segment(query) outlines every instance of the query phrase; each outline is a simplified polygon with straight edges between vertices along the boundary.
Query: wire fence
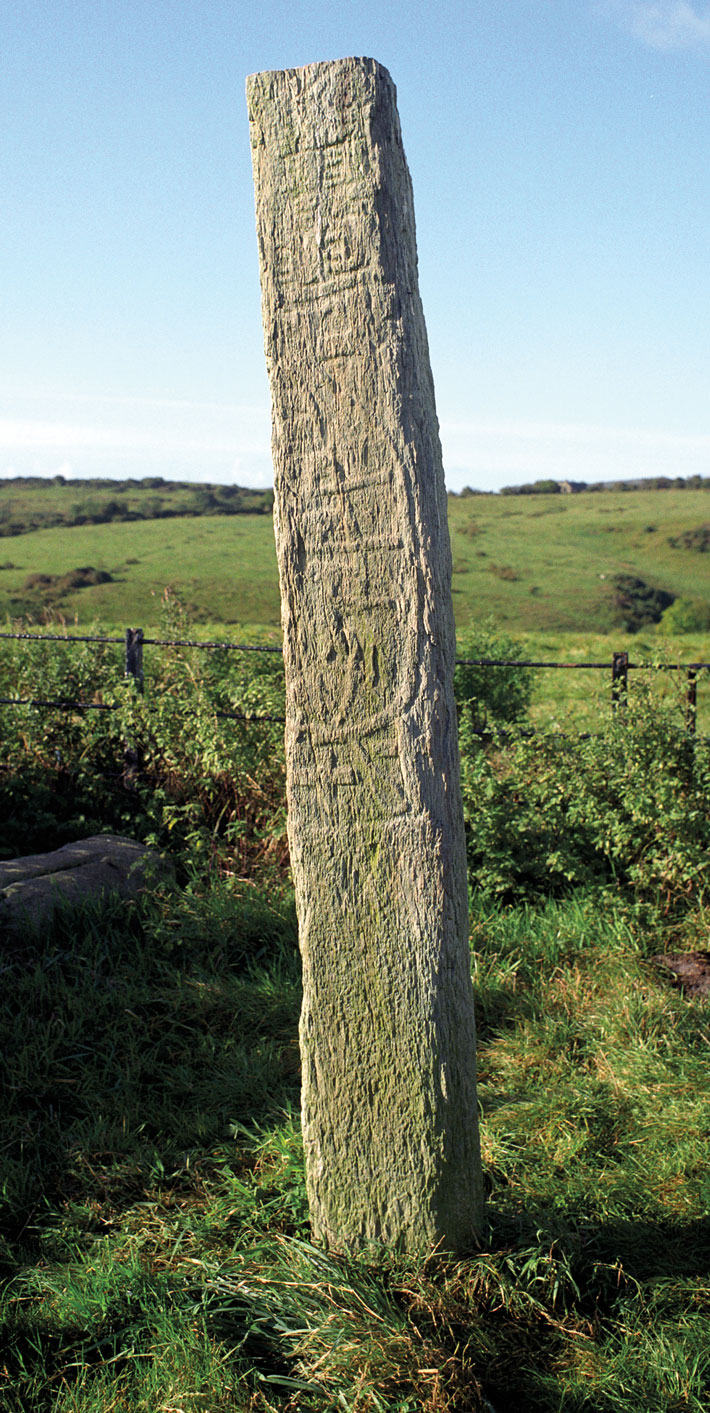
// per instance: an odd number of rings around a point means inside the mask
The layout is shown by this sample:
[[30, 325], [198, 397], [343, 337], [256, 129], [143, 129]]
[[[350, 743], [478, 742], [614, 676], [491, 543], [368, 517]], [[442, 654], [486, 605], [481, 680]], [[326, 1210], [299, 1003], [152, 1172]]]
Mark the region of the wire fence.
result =
[[[699, 673], [710, 669], [710, 662], [669, 663], [651, 662], [632, 662], [626, 651], [614, 651], [610, 660], [590, 662], [584, 661], [565, 662], [529, 659], [475, 658], [455, 658], [456, 665], [490, 668], [514, 668], [605, 671], [610, 674], [611, 705], [614, 709], [623, 704], [627, 696], [629, 671], [685, 673], [685, 698], [686, 726], [689, 732], [695, 733], [697, 724], [697, 685]], [[0, 638], [6, 640], [44, 642], [52, 644], [94, 644], [121, 645], [124, 650], [124, 677], [134, 683], [139, 693], [144, 691], [143, 651], [145, 646], [284, 655], [279, 645], [239, 643], [228, 640], [173, 639], [145, 637], [142, 629], [127, 628], [122, 636], [35, 633], [1, 631]], [[121, 709], [121, 703], [102, 703], [65, 698], [23, 697], [0, 697], [0, 705], [11, 707], [27, 706], [50, 709], [109, 712]], [[216, 711], [217, 718], [247, 722], [285, 722], [285, 716]]]
[[[282, 648], [276, 645], [260, 645], [232, 642], [228, 640], [168, 639], [145, 637], [142, 629], [129, 629], [120, 637], [104, 635], [50, 634], [23, 632], [0, 632], [0, 639], [33, 642], [120, 645], [125, 649], [124, 676], [133, 682], [142, 694], [144, 686], [143, 651], [145, 646], [215, 650], [282, 655]], [[122, 703], [98, 703], [68, 698], [14, 697], [0, 697], [0, 705], [12, 707], [27, 706], [50, 709], [111, 712], [121, 709]], [[268, 722], [285, 723], [285, 717], [280, 715], [255, 714], [217, 710], [215, 714], [218, 719], [252, 722]]]

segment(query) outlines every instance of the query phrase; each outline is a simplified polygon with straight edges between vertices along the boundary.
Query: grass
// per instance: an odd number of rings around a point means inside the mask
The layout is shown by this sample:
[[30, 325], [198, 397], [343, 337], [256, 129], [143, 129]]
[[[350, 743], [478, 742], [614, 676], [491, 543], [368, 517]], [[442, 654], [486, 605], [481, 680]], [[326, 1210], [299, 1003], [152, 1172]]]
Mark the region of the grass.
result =
[[[560, 670], [540, 669], [535, 672], [530, 714], [533, 723], [541, 729], [555, 725], [564, 730], [595, 730], [611, 708], [611, 661], [613, 652], [628, 652], [630, 664], [685, 664], [692, 662], [710, 662], [710, 634], [684, 634], [669, 638], [648, 630], [633, 635], [617, 631], [609, 635], [589, 632], [561, 633], [526, 633], [516, 635], [526, 660], [552, 662], [592, 662], [608, 664], [600, 670]], [[684, 704], [687, 691], [687, 675], [685, 671], [635, 670], [629, 672], [629, 694], [636, 692], [641, 684], [647, 684], [657, 699]], [[696, 684], [698, 730], [705, 735], [710, 731], [710, 673], [700, 672]]]
[[[706, 490], [585, 493], [577, 495], [448, 497], [454, 566], [454, 606], [459, 630], [487, 617], [514, 634], [526, 656], [542, 660], [611, 662], [612, 651], [628, 651], [632, 661], [710, 661], [710, 633], [662, 635], [653, 625], [634, 635], [612, 627], [611, 584], [616, 573], [634, 574], [681, 596], [697, 598], [706, 556], [684, 544], [683, 535], [710, 521], [710, 496]], [[207, 637], [278, 636], [280, 610], [272, 524], [270, 515], [208, 516], [43, 529], [4, 540], [8, 556], [0, 565], [0, 613], [30, 613], [40, 622], [47, 602], [53, 615], [78, 630], [97, 620], [121, 635], [127, 626], [142, 625], [148, 636], [159, 636], [165, 588], [177, 585], [188, 610], [192, 633]], [[610, 700], [609, 672], [538, 672], [531, 716], [537, 725], [557, 724], [564, 729], [593, 729]], [[28, 576], [38, 572], [60, 576], [86, 564], [112, 574], [112, 581], [68, 592], [56, 598], [24, 589]], [[710, 695], [705, 674], [698, 686], [699, 730], [710, 730]], [[662, 694], [685, 690], [680, 674], [655, 677]], [[49, 488], [57, 496], [67, 489]]]
[[162, 478], [146, 478], [142, 480], [114, 480], [103, 478], [74, 481], [57, 476], [50, 479], [38, 477], [15, 477], [4, 480], [0, 492], [0, 539], [11, 539], [26, 530], [48, 528], [53, 525], [75, 526], [85, 523], [102, 523], [114, 520], [132, 522], [136, 519], [170, 518], [176, 515], [250, 514], [270, 513], [274, 493], [232, 486], [167, 482]]
[[[701, 536], [692, 549], [692, 535], [710, 522], [710, 494], [703, 490], [590, 493], [574, 495], [448, 497], [452, 543], [454, 604], [459, 628], [491, 615], [500, 626], [514, 632], [575, 633], [582, 622], [589, 631], [606, 632], [612, 626], [612, 579], [619, 573], [637, 575], [654, 587], [692, 598], [697, 597], [705, 561]], [[175, 518], [40, 529], [3, 539], [0, 560], [0, 614], [42, 610], [42, 596], [25, 588], [27, 577], [38, 572], [60, 576], [85, 565], [111, 573], [115, 581], [67, 592], [56, 601], [66, 617], [147, 626], [158, 621], [157, 604], [165, 586], [178, 584], [196, 621], [279, 625], [279, 601], [271, 516], [180, 515]], [[67, 488], [49, 488], [46, 494], [63, 495]]]
[[40, 568], [44, 574], [62, 575], [79, 566], [89, 565], [112, 574], [112, 582], [90, 586], [62, 596], [54, 605], [70, 622], [75, 618], [84, 623], [94, 618], [127, 626], [157, 625], [164, 588], [177, 585], [193, 620], [220, 624], [245, 623], [277, 626], [281, 618], [271, 516], [249, 516], [182, 516], [174, 519], [101, 524], [39, 530], [1, 541], [12, 568], [0, 568], [0, 613], [30, 612], [41, 618], [43, 597], [25, 590], [26, 579]]
[[710, 1395], [710, 1250], [706, 1009], [669, 989], [648, 959], [658, 950], [699, 945], [709, 920], [701, 908], [671, 922], [610, 892], [504, 911], [474, 897], [471, 944], [479, 1026], [480, 1101], [490, 1223], [482, 1248], [461, 1261], [406, 1262], [384, 1251], [379, 1262], [337, 1260], [309, 1245], [298, 1117], [298, 966], [293, 908], [287, 887], [260, 890], [226, 877], [124, 908], [109, 904], [59, 919], [55, 930], [4, 950], [1, 1006], [6, 1103], [2, 1154], [0, 1408], [9, 1413], [212, 1410], [341, 1410], [412, 1413], [484, 1409], [627, 1413], [706, 1409]]
[[483, 610], [510, 631], [547, 631], [575, 633], [582, 622], [589, 630], [607, 631], [611, 623], [612, 580], [617, 573], [632, 574], [680, 596], [696, 597], [704, 562], [701, 552], [682, 546], [674, 547], [669, 543], [710, 520], [710, 501], [705, 491], [676, 492], [641, 491], [534, 496], [449, 498], [449, 516], [454, 564], [454, 602], [457, 621], [462, 627]]

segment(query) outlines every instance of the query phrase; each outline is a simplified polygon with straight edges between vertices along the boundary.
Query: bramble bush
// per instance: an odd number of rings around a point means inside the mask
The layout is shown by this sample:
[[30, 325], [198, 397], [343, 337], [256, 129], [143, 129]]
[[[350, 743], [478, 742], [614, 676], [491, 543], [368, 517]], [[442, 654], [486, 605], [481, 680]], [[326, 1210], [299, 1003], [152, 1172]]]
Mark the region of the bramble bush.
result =
[[[96, 707], [118, 703], [118, 710], [63, 711], [44, 707], [0, 708], [4, 770], [0, 774], [0, 854], [48, 849], [80, 835], [108, 829], [122, 831], [190, 854], [192, 862], [209, 860], [239, 872], [258, 861], [286, 867], [283, 664], [279, 653], [148, 647], [145, 653], [145, 695], [123, 677], [123, 656], [119, 645], [25, 641], [4, 646], [0, 659], [0, 695], [84, 701]], [[502, 668], [492, 671], [469, 665], [456, 667], [456, 695], [463, 716], [479, 725], [509, 724], [522, 718], [531, 692], [530, 676], [524, 669]], [[459, 656], [506, 658], [519, 651], [519, 646], [487, 625], [461, 638]], [[158, 637], [183, 640], [191, 635], [189, 616], [178, 596], [167, 590], [163, 597]], [[126, 777], [126, 742], [139, 757], [140, 769], [129, 783]], [[219, 712], [240, 712], [247, 720], [221, 720]]]
[[555, 732], [524, 737], [501, 748], [483, 747], [463, 721], [461, 727], [462, 782], [470, 874], [473, 886], [506, 899], [561, 894], [580, 884], [615, 881], [638, 897], [659, 902], [667, 908], [707, 893], [710, 873], [710, 751], [707, 742], [689, 735], [678, 706], [652, 698], [647, 688], [636, 686], [626, 705], [610, 717], [595, 737], [567, 737]]
[[500, 632], [489, 622], [468, 629], [457, 636], [457, 659], [465, 659], [456, 663], [454, 674], [454, 691], [460, 720], [465, 721], [476, 730], [486, 730], [492, 727], [519, 723], [524, 720], [530, 703], [534, 682], [534, 673], [528, 668], [507, 665], [493, 668], [480, 665], [474, 660], [481, 659], [508, 662], [521, 658], [523, 650], [519, 644], [505, 634]]
[[[0, 696], [71, 700], [117, 707], [113, 710], [65, 710], [29, 706], [0, 708], [0, 856], [53, 848], [68, 840], [104, 830], [118, 831], [169, 847], [189, 858], [240, 872], [258, 861], [283, 869], [286, 865], [283, 724], [277, 720], [222, 720], [218, 712], [242, 713], [246, 717], [283, 717], [283, 673], [278, 655], [152, 648], [146, 654], [145, 696], [124, 678], [120, 651], [103, 645], [22, 642], [3, 649], [0, 659]], [[186, 623], [176, 623], [173, 603], [160, 636], [174, 635]], [[127, 742], [141, 766], [130, 776], [126, 768]]]

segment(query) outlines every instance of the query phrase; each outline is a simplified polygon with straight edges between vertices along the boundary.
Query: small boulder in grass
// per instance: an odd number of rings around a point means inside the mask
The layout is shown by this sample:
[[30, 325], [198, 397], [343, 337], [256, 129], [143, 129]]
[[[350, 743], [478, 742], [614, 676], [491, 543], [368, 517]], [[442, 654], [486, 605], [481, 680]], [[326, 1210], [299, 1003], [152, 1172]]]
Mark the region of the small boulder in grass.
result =
[[676, 954], [658, 954], [652, 957], [651, 961], [670, 975], [671, 979], [689, 995], [710, 996], [710, 951], [691, 951]]
[[147, 888], [158, 882], [171, 880], [174, 872], [172, 862], [155, 850], [123, 836], [100, 835], [65, 845], [54, 851], [0, 862], [0, 931], [35, 931], [49, 920], [59, 904], [79, 904], [111, 894], [134, 900]]

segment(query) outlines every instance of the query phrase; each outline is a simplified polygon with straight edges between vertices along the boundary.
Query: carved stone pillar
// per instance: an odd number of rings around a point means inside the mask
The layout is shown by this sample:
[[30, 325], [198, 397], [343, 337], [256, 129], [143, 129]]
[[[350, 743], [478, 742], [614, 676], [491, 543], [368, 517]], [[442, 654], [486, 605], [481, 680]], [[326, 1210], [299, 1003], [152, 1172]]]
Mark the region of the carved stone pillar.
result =
[[301, 1037], [306, 1174], [314, 1236], [337, 1249], [361, 1249], [374, 1241], [413, 1250], [466, 1248], [481, 1223], [482, 1195], [475, 1094], [475, 1035], [468, 947], [466, 871], [453, 682], [454, 636], [446, 497], [426, 333], [418, 286], [412, 188], [402, 146], [394, 86], [388, 72], [371, 59], [347, 59], [250, 77], [247, 88], [253, 155], [264, 330], [272, 397], [276, 536], [281, 588], [287, 699], [286, 741], [289, 830], [304, 975]]

